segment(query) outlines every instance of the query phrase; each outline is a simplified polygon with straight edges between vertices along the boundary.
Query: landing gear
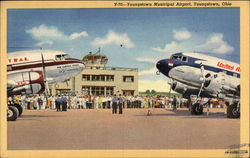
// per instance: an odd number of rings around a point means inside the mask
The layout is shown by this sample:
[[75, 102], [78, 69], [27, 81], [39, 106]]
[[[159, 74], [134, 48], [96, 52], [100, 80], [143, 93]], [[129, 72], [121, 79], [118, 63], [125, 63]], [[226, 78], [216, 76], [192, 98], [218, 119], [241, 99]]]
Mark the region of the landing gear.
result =
[[23, 108], [20, 104], [16, 103], [14, 103], [10, 101], [11, 102], [8, 102], [7, 118], [7, 121], [15, 121], [19, 115], [19, 117], [21, 116], [23, 112]]
[[18, 109], [14, 106], [8, 106], [7, 115], [7, 121], [16, 121], [17, 117], [18, 117], [19, 113]]
[[191, 105], [191, 114], [194, 115], [199, 115], [203, 114], [203, 105], [197, 102], [197, 103]]
[[23, 111], [23, 107], [19, 104], [14, 103], [14, 104], [11, 105], [15, 107], [18, 109], [19, 115], [17, 116], [21, 116]]
[[228, 106], [227, 111], [227, 117], [230, 118], [239, 118], [240, 116], [240, 103], [235, 102], [235, 103], [232, 104]]

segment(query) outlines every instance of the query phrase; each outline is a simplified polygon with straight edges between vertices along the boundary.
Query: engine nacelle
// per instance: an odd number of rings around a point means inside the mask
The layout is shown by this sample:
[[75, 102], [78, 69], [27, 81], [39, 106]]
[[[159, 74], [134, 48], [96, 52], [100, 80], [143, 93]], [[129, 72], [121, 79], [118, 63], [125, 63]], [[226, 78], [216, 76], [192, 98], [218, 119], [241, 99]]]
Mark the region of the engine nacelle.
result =
[[[43, 73], [40, 71], [31, 71], [29, 72], [22, 72], [10, 74], [8, 76], [8, 80], [11, 80], [13, 83], [9, 85], [8, 86], [8, 95], [12, 95], [29, 94], [39, 94], [44, 92], [45, 88]], [[23, 77], [20, 77], [21, 76]], [[16, 84], [13, 84], [14, 83]]]
[[188, 88], [188, 86], [179, 82], [175, 82], [177, 81], [173, 82], [172, 87], [171, 85], [171, 89], [181, 94], [185, 93], [185, 92]]
[[239, 91], [240, 79], [232, 76], [227, 75], [221, 72], [220, 73], [214, 74], [210, 79], [205, 81], [204, 88], [208, 93], [214, 96], [218, 96], [220, 94], [230, 94], [239, 95], [240, 92]]

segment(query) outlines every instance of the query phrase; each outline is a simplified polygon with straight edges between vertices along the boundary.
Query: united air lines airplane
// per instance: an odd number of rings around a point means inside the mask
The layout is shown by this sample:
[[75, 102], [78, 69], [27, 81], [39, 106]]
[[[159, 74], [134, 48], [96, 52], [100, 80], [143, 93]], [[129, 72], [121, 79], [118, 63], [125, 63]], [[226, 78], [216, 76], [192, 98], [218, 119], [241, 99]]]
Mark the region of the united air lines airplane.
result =
[[[38, 94], [42, 93], [47, 90], [47, 95], [49, 92], [48, 84], [51, 84], [64, 81], [69, 79], [77, 75], [83, 70], [84, 66], [81, 60], [70, 58], [68, 54], [60, 51], [50, 50], [33, 50], [29, 51], [21, 51], [8, 53], [7, 75], [8, 73], [7, 84], [7, 88], [8, 96], [11, 96], [25, 94]], [[8, 107], [8, 120], [16, 120], [16, 115], [20, 115], [22, 111], [21, 107], [15, 104], [10, 103]], [[17, 112], [16, 108], [18, 109], [18, 114]]]
[[[160, 72], [171, 79], [171, 88], [175, 91], [182, 94], [187, 97], [191, 95], [191, 94], [196, 95], [199, 97], [213, 97], [222, 98], [227, 101], [228, 106], [227, 111], [227, 116], [230, 118], [240, 118], [240, 68], [239, 64], [229, 61], [214, 57], [208, 56], [203, 54], [195, 53], [177, 53], [172, 55], [169, 59], [164, 59], [157, 62], [156, 66], [159, 71]], [[199, 102], [193, 104], [191, 110], [192, 114], [203, 114], [203, 107]]]

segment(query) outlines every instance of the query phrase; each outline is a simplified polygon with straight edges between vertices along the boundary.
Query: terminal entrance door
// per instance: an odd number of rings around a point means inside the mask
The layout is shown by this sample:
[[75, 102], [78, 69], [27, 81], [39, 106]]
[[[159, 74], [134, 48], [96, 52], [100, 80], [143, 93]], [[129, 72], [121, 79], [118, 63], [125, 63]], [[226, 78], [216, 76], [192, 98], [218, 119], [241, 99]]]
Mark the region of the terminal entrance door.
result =
[[125, 95], [132, 95], [133, 97], [134, 93], [134, 90], [122, 90], [124, 96]]

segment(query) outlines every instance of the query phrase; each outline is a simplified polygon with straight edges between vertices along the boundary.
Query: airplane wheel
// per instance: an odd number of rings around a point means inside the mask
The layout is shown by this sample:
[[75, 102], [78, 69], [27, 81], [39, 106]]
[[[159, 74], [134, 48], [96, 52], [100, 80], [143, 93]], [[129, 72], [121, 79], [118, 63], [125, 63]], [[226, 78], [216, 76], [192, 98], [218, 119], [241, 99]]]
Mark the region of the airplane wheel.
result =
[[16, 121], [17, 117], [18, 117], [19, 113], [17, 108], [13, 106], [8, 106], [7, 115], [7, 121]]
[[199, 115], [203, 114], [203, 106], [198, 103], [194, 103], [196, 104], [191, 105], [191, 114], [194, 115]]
[[23, 112], [23, 107], [19, 104], [13, 104], [15, 105], [11, 105], [17, 108], [19, 113], [18, 117], [19, 116], [21, 116]]
[[228, 106], [227, 111], [227, 117], [230, 118], [239, 118], [240, 117], [240, 113], [237, 107], [237, 104], [232, 104]]

